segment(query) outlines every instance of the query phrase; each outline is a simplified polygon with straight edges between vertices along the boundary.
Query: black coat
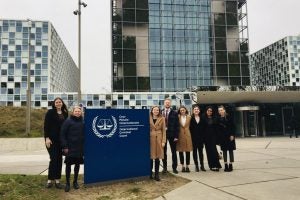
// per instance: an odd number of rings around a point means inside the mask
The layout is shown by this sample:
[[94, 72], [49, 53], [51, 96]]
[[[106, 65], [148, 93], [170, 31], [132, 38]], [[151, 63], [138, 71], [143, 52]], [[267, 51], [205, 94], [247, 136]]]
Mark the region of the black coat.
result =
[[[168, 116], [168, 121], [166, 134], [167, 138], [178, 138], [179, 130], [179, 121], [177, 112], [171, 109]], [[164, 110], [161, 112], [164, 113]]]
[[82, 117], [78, 118], [74, 116], [72, 116], [66, 120], [62, 126], [61, 131], [60, 140], [61, 138], [61, 145], [63, 149], [68, 149], [68, 153], [66, 156], [72, 157], [79, 158], [83, 156], [84, 135], [84, 125]]
[[210, 118], [204, 117], [205, 127], [205, 132], [204, 130], [205, 136], [205, 146], [207, 157], [209, 168], [221, 168], [221, 165], [219, 161], [219, 155], [217, 150], [216, 145], [219, 144], [218, 129], [217, 121], [214, 117]]
[[218, 129], [217, 122], [216, 118], [212, 117], [213, 118], [207, 118], [206, 116], [201, 118], [203, 119], [205, 125], [204, 132], [204, 138], [206, 143], [210, 145], [216, 145], [220, 143], [220, 140], [218, 136]]
[[61, 127], [63, 123], [68, 116], [68, 113], [63, 113], [64, 119], [60, 119], [58, 114], [57, 113], [56, 109], [49, 109], [46, 114], [45, 116], [44, 127], [44, 138], [50, 137], [48, 138], [53, 142], [59, 142], [60, 140], [60, 136], [59, 138]]
[[204, 139], [205, 123], [204, 119], [200, 117], [200, 119], [199, 123], [197, 123], [195, 118], [196, 117], [192, 116], [190, 124], [190, 129], [192, 140], [194, 146], [197, 145], [202, 144], [204, 143]]
[[231, 118], [229, 117], [219, 117], [218, 120], [218, 134], [220, 138], [221, 148], [223, 151], [226, 150], [236, 150], [236, 148], [235, 139], [231, 141], [230, 140], [230, 136], [234, 136], [235, 138], [235, 130], [233, 122]]

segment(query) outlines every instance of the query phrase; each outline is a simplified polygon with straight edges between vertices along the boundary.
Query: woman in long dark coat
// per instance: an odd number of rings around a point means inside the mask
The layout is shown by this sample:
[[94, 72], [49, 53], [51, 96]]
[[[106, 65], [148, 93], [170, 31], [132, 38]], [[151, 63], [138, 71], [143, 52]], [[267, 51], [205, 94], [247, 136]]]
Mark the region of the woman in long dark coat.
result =
[[66, 172], [66, 181], [65, 192], [69, 192], [70, 188], [70, 181], [71, 165], [75, 164], [74, 169], [74, 176], [73, 185], [74, 189], [79, 189], [79, 186], [77, 180], [80, 167], [80, 164], [83, 164], [83, 150], [84, 136], [84, 132], [83, 127], [84, 129], [81, 107], [77, 106], [76, 105], [73, 109], [71, 116], [65, 121], [61, 129], [61, 138], [60, 136], [62, 148], [65, 156]]
[[60, 139], [60, 133], [61, 127], [63, 123], [68, 116], [68, 112], [67, 108], [65, 104], [61, 98], [58, 97], [54, 99], [52, 105], [52, 109], [48, 110], [45, 116], [44, 127], [44, 132], [45, 144], [50, 157], [50, 160], [48, 170], [48, 180], [45, 188], [51, 188], [54, 182], [56, 188], [61, 189], [62, 187], [60, 183], [62, 166], [62, 153]]
[[193, 151], [193, 158], [195, 165], [195, 169], [198, 173], [200, 171], [199, 169], [198, 156], [199, 154], [200, 167], [202, 171], [206, 171], [204, 167], [203, 157], [204, 139], [205, 123], [203, 119], [200, 114], [200, 107], [196, 105], [196, 106], [193, 107], [193, 113], [191, 117], [190, 127], [191, 137], [192, 135]]
[[[236, 150], [235, 137], [234, 125], [232, 119], [228, 115], [224, 106], [219, 106], [218, 109], [219, 116], [218, 121], [219, 129], [219, 133], [221, 149], [223, 152], [223, 156], [225, 167], [224, 172], [229, 172], [233, 170], [232, 164], [234, 161], [234, 156], [233, 151]], [[227, 162], [227, 153], [229, 153], [229, 157], [230, 163]]]
[[206, 110], [205, 117], [204, 116], [205, 124], [205, 145], [208, 163], [210, 170], [215, 171], [219, 171], [220, 168], [222, 168], [220, 163], [219, 160], [219, 156], [216, 145], [217, 145], [218, 137], [218, 132], [216, 120], [213, 116], [213, 110], [211, 106], [208, 106]]

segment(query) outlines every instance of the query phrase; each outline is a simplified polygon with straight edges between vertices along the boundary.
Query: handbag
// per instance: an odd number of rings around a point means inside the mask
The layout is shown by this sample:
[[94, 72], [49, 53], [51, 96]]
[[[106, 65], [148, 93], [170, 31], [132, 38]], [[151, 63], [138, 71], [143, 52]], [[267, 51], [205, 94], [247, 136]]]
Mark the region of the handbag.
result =
[[218, 154], [219, 160], [222, 160], [223, 158], [222, 152], [219, 152]]

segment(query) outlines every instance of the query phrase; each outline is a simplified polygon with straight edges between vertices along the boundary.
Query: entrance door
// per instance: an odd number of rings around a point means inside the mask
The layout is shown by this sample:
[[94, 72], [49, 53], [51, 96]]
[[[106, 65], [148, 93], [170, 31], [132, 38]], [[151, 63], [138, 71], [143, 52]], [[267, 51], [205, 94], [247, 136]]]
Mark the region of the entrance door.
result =
[[259, 135], [258, 132], [258, 126], [259, 128], [258, 121], [258, 117], [259, 107], [257, 106], [242, 106], [240, 107], [236, 107], [236, 111], [237, 111], [240, 113], [237, 115], [238, 119], [238, 129], [241, 133], [242, 137], [249, 137], [253, 136], [255, 137]]
[[258, 136], [258, 132], [257, 125], [258, 115], [257, 111], [253, 111], [249, 110], [250, 111], [243, 111], [243, 117], [244, 135], [245, 137], [254, 136]]
[[291, 107], [283, 107], [282, 110], [282, 115], [283, 131], [283, 135], [290, 135], [294, 133], [294, 129], [293, 131], [290, 126], [290, 122], [292, 118], [293, 115], [294, 117], [293, 108]]

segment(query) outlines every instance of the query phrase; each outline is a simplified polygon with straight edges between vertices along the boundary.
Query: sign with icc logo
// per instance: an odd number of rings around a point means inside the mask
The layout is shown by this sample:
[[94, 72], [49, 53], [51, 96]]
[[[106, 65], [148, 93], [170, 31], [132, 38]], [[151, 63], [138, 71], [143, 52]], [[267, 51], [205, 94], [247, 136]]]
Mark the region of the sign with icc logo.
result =
[[86, 184], [93, 183], [141, 177], [145, 176], [149, 176], [150, 168], [149, 162], [150, 157], [149, 126], [149, 110], [143, 109], [90, 109], [86, 109], [85, 114], [85, 147], [84, 158], [84, 181]]
[[97, 137], [102, 138], [107, 138], [111, 137], [116, 133], [117, 127], [117, 121], [115, 117], [113, 116], [111, 116], [111, 119], [102, 119], [98, 116], [96, 116], [93, 120], [93, 125], [92, 123], [93, 131]]

